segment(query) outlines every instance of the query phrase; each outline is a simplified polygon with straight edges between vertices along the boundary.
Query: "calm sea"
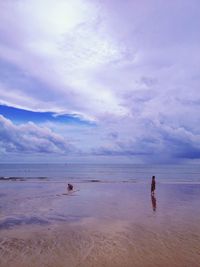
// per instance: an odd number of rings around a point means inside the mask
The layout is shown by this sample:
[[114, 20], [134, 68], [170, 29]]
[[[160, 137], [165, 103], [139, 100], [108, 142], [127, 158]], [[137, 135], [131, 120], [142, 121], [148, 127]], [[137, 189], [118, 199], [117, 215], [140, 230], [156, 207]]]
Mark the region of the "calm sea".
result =
[[0, 164], [0, 180], [27, 180], [34, 179], [46, 181], [57, 181], [92, 182], [96, 182], [100, 181], [105, 182], [149, 182], [152, 175], [156, 176], [158, 182], [183, 182], [200, 183], [200, 165], [158, 165], [128, 164]]

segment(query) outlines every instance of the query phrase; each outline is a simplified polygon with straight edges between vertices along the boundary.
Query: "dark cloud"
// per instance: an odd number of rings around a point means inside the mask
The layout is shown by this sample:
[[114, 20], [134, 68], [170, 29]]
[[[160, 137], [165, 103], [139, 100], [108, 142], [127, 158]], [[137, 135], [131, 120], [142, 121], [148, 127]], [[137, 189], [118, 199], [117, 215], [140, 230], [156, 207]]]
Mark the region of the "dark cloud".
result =
[[[200, 159], [200, 134], [192, 131], [183, 127], [173, 125], [166, 121], [163, 117], [160, 121], [152, 121], [144, 120], [145, 123], [141, 124], [141, 122], [135, 127], [140, 130], [135, 136], [131, 138], [129, 132], [127, 133], [128, 137], [123, 139], [119, 130], [117, 139], [112, 139], [112, 141], [97, 148], [92, 150], [93, 155], [116, 156], [124, 156], [128, 157], [133, 156], [137, 156], [145, 162], [166, 162], [178, 162], [189, 159]], [[132, 128], [129, 130], [133, 132]]]

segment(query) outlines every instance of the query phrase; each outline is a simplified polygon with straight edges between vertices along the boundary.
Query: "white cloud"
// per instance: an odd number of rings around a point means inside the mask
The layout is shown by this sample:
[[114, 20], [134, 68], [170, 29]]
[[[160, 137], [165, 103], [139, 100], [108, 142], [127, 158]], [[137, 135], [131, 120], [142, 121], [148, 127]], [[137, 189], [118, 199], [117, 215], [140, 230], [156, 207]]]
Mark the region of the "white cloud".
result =
[[[0, 102], [10, 105], [37, 111], [51, 111], [59, 113], [75, 113], [91, 120], [95, 120], [99, 123], [97, 128], [84, 130], [80, 133], [72, 131], [74, 138], [80, 139], [79, 145], [88, 149], [103, 147], [128, 152], [128, 146], [133, 151], [139, 151], [140, 146], [145, 150], [144, 140], [150, 137], [157, 140], [147, 147], [147, 151], [156, 150], [161, 152], [168, 148], [169, 142], [164, 140], [168, 134], [183, 139], [193, 147], [198, 148], [198, 136], [200, 132], [198, 115], [200, 99], [199, 87], [200, 51], [199, 45], [200, 7], [199, 1], [160, 1], [152, 2], [147, 0], [125, 1], [111, 0], [107, 1], [61, 0], [21, 0], [19, 1], [1, 1], [0, 8], [1, 23], [0, 28], [0, 58], [8, 68], [4, 75], [0, 73]], [[178, 135], [181, 129], [186, 129], [194, 138], [190, 138], [185, 135]], [[117, 140], [106, 139], [112, 133], [117, 136]]]
[[76, 151], [75, 147], [67, 142], [64, 138], [57, 134], [53, 132], [49, 129], [44, 127], [40, 127], [31, 122], [26, 124], [18, 125], [14, 125], [11, 121], [0, 115], [0, 140], [1, 148], [4, 152], [21, 153], [51, 153], [66, 154], [71, 151], [75, 152]]
[[[198, 38], [198, 28], [199, 18], [196, 0], [193, 5], [183, 1], [181, 5], [177, 3], [163, 3], [159, 1], [152, 6], [147, 0], [122, 3], [118, 1], [90, 1], [74, 0], [66, 1], [62, 0], [56, 1], [52, 0], [34, 1], [21, 0], [15, 2], [11, 1], [1, 2], [1, 34], [0, 57], [18, 66], [26, 75], [22, 78], [26, 80], [36, 79], [44, 84], [40, 94], [36, 88], [21, 85], [19, 89], [18, 84], [9, 87], [9, 95], [20, 89], [24, 100], [13, 99], [9, 101], [6, 92], [1, 93], [1, 101], [15, 106], [19, 106], [35, 110], [47, 110], [61, 113], [70, 112], [83, 114], [91, 118], [100, 118], [104, 115], [126, 116], [132, 112], [132, 106], [128, 97], [148, 90], [153, 90], [155, 95], [162, 91], [176, 94], [180, 87], [184, 96], [183, 87], [187, 91], [194, 83], [193, 75], [199, 68], [199, 48], [197, 44]], [[147, 77], [158, 82], [152, 86], [143, 82], [142, 77]], [[12, 11], [13, 16], [9, 16]], [[13, 70], [12, 75], [16, 75]]]
[[[93, 117], [100, 113], [102, 109], [112, 113], [119, 113], [126, 108], [121, 107], [117, 97], [113, 94], [112, 90], [92, 81], [91, 77], [94, 70], [120, 56], [120, 49], [115, 41], [106, 32], [104, 23], [99, 19], [98, 8], [90, 2], [77, 0], [73, 1], [25, 1], [1, 3], [2, 23], [1, 29], [5, 39], [0, 48], [0, 56], [14, 64], [27, 73], [27, 76], [23, 79], [36, 78], [46, 84], [46, 96], [48, 101], [48, 95], [49, 87], [56, 92], [57, 96], [52, 106], [59, 112], [70, 112], [84, 113], [88, 116]], [[22, 92], [29, 97], [30, 93], [34, 95], [33, 103], [29, 108], [38, 110], [40, 105], [35, 105], [35, 98], [40, 101], [42, 99], [38, 93], [30, 92], [30, 89], [21, 87]], [[43, 108], [47, 110], [51, 110], [50, 106], [43, 100]], [[19, 105], [17, 100], [9, 103], [12, 105]], [[13, 13], [12, 17], [9, 16], [11, 9]], [[2, 102], [5, 98], [1, 94]], [[60, 101], [61, 97], [66, 103]]]

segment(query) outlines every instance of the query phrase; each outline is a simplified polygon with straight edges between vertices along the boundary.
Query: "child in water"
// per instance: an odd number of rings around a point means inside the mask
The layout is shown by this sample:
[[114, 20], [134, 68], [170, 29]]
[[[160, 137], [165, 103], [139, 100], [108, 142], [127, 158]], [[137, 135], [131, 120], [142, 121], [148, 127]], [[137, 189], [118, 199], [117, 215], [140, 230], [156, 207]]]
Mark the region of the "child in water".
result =
[[73, 185], [69, 184], [68, 183], [68, 188], [67, 186], [68, 191], [72, 191], [73, 189]]
[[155, 176], [152, 176], [151, 190], [151, 194], [154, 195], [154, 193], [156, 186]]

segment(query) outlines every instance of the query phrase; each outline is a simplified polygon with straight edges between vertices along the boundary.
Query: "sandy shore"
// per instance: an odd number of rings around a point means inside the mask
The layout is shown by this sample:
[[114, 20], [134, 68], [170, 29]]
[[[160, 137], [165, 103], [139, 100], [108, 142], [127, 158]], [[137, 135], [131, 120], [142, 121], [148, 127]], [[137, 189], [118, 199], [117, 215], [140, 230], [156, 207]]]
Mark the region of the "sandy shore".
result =
[[174, 184], [164, 185], [158, 185], [157, 193], [154, 199], [151, 198], [148, 185], [144, 184], [105, 184], [95, 183], [75, 185], [78, 191], [71, 195], [65, 195], [62, 184], [36, 185], [18, 183], [0, 184], [1, 189], [6, 188], [0, 196], [1, 201], [0, 232], [0, 267], [34, 267], [38, 266], [59, 267], [70, 267], [79, 266], [88, 267], [92, 266], [125, 267], [168, 266], [192, 267], [200, 266], [200, 211], [199, 207], [200, 185], [178, 185]]

